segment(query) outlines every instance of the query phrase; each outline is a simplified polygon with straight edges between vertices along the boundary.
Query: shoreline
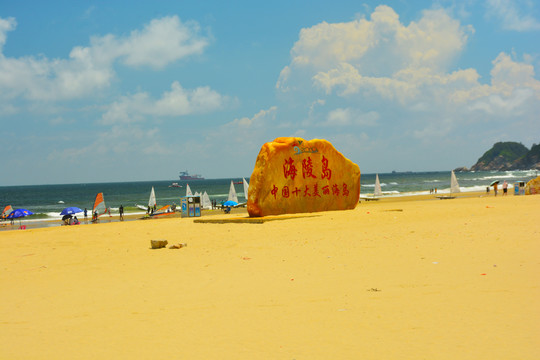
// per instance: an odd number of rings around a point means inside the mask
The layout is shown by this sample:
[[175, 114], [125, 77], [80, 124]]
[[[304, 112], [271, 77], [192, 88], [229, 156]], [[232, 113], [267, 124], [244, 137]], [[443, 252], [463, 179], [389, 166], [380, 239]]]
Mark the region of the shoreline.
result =
[[[452, 195], [458, 198], [493, 196], [491, 191], [488, 195], [484, 192], [472, 191], [467, 192], [462, 192], [455, 194], [451, 194], [447, 192], [441, 192], [434, 194], [420, 194], [416, 192], [408, 193], [402, 193], [398, 195], [392, 194], [384, 194], [376, 199], [377, 201], [384, 202], [393, 202], [423, 200], [438, 200], [437, 196], [445, 196]], [[21, 224], [26, 226], [26, 229], [44, 228], [53, 227], [64, 227], [62, 219], [36, 219], [26, 220], [22, 219]], [[112, 213], [109, 217], [106, 213], [100, 217], [100, 223], [96, 224], [91, 222], [91, 216], [86, 219], [82, 216], [78, 218], [82, 225], [97, 225], [102, 223], [121, 222], [118, 213]], [[5, 231], [20, 230], [19, 220], [17, 218], [12, 226], [7, 222], [0, 223], [0, 232]], [[135, 213], [124, 213], [125, 221], [143, 220], [145, 212], [139, 212]], [[223, 214], [222, 209], [215, 209], [211, 210], [202, 210], [201, 216], [213, 216]], [[247, 214], [247, 207], [231, 208], [231, 214]], [[360, 196], [359, 205], [373, 200], [372, 196]], [[182, 213], [178, 212], [173, 215], [168, 215], [164, 218], [180, 218]], [[159, 220], [162, 218], [145, 219], [146, 220]], [[512, 193], [507, 196], [514, 196]]]

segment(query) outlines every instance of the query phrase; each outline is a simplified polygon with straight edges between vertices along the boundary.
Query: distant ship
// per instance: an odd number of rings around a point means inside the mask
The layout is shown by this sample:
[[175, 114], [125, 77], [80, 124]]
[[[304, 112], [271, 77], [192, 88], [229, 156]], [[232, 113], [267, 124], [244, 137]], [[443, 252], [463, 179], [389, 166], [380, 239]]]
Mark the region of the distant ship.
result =
[[188, 171], [187, 170], [185, 171], [181, 171], [179, 176], [180, 180], [205, 180], [205, 178], [200, 175], [194, 174], [196, 175], [189, 175]]

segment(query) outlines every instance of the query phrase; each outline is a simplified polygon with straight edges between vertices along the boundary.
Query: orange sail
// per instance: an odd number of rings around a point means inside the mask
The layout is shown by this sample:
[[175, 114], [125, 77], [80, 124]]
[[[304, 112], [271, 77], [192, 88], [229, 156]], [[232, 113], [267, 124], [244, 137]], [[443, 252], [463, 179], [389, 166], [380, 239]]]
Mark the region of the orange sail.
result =
[[11, 205], [7, 205], [4, 209], [2, 213], [2, 218], [7, 218], [7, 217], [13, 210], [12, 206]]
[[168, 215], [172, 215], [176, 212], [172, 209], [171, 205], [166, 205], [156, 210], [152, 215], [153, 216], [161, 216]]
[[107, 209], [106, 206], [103, 195], [103, 193], [98, 193], [96, 196], [93, 208], [93, 213], [94, 215], [97, 211], [98, 216], [99, 216], [105, 213]]

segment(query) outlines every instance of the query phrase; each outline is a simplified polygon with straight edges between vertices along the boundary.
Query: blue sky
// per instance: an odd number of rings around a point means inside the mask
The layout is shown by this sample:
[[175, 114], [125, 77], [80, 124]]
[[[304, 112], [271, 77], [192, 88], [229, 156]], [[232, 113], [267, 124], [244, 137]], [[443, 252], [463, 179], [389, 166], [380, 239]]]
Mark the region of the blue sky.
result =
[[159, 180], [176, 180], [178, 171], [186, 169], [209, 178], [249, 177], [262, 144], [282, 136], [328, 139], [342, 153], [359, 165], [362, 173], [445, 170], [471, 165], [497, 141], [519, 141], [528, 147], [540, 141], [540, 40], [540, 5], [532, 0], [440, 1], [332, 1], [210, 1], [198, 2], [162, 1], [140, 4], [130, 1], [23, 1], [4, 2], [0, 8], [0, 130], [3, 152], [0, 185]]

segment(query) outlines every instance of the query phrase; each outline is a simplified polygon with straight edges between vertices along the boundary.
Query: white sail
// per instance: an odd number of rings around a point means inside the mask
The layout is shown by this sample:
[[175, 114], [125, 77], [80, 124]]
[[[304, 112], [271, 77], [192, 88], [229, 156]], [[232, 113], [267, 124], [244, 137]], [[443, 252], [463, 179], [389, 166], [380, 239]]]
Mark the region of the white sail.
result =
[[186, 196], [193, 196], [193, 195], [189, 186], [189, 184], [186, 184]]
[[202, 196], [202, 200], [201, 198], [202, 204], [202, 208], [207, 210], [212, 209], [212, 204], [208, 195], [206, 191], [205, 191]]
[[231, 183], [231, 184], [228, 197], [228, 201], [231, 200], [237, 203], [238, 203], [238, 199], [236, 191], [232, 180]]
[[243, 178], [244, 195], [247, 202], [248, 198], [248, 195], [249, 185], [245, 178]]
[[456, 177], [454, 172], [452, 169], [451, 174], [451, 183], [450, 192], [453, 193], [458, 193], [460, 192], [460, 188]]
[[156, 205], [156, 199], [154, 189], [154, 187], [152, 187], [149, 199], [148, 206], [152, 208]]
[[382, 196], [381, 186], [379, 180], [378, 174], [376, 174], [375, 186], [374, 191], [374, 196]]

